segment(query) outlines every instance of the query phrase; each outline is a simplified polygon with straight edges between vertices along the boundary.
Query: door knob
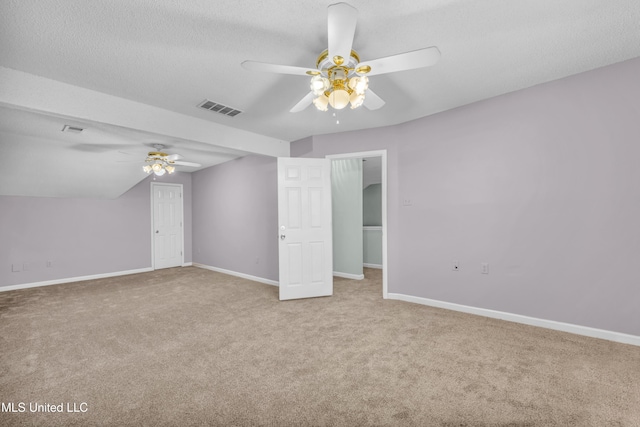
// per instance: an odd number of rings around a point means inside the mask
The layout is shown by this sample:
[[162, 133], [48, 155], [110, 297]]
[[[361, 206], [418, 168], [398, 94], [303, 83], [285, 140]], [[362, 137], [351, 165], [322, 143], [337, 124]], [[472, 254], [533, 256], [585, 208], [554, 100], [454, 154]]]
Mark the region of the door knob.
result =
[[281, 240], [283, 240], [287, 237], [283, 234], [281, 234], [280, 237]]
[[156, 230], [155, 233], [158, 234], [159, 232], [159, 230]]

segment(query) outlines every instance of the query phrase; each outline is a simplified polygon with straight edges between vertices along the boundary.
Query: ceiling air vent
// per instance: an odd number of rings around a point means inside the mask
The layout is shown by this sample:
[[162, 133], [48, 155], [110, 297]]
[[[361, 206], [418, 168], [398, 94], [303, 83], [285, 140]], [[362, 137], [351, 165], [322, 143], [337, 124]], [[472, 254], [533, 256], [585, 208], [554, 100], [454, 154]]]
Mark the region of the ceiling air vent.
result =
[[81, 133], [84, 129], [85, 128], [75, 127], [77, 126], [64, 125], [62, 131], [64, 132], [77, 133]]
[[199, 103], [199, 107], [205, 109], [218, 113], [228, 116], [233, 117], [243, 112], [242, 111], [208, 100], [206, 100], [200, 104]]

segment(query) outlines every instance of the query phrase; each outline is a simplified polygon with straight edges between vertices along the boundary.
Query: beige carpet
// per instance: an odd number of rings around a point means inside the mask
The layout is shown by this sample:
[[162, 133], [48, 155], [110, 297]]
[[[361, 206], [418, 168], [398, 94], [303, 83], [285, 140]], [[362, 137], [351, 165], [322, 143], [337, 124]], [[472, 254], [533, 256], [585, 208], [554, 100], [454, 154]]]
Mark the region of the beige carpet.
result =
[[[334, 297], [282, 302], [278, 301], [277, 288], [189, 266], [115, 278], [0, 293], [0, 393], [4, 409], [24, 403], [26, 412], [0, 413], [1, 426], [30, 425], [187, 426], [191, 425], [270, 426], [640, 426], [640, 347], [626, 345], [381, 298], [380, 271], [367, 269], [365, 281], [336, 279]], [[87, 412], [30, 412], [30, 404], [65, 405]]]

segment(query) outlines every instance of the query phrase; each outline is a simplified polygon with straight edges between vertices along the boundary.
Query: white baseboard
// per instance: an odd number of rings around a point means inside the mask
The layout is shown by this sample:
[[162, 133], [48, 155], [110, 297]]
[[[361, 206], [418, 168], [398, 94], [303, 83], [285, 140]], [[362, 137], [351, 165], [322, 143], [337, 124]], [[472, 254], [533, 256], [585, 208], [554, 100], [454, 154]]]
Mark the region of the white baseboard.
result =
[[218, 272], [234, 276], [243, 278], [249, 280], [266, 284], [274, 286], [279, 286], [279, 282], [275, 281], [250, 275], [233, 271], [227, 270], [220, 268], [206, 265], [198, 263], [192, 263], [193, 266], [196, 267]]
[[627, 344], [640, 346], [640, 336], [636, 336], [627, 334], [604, 330], [583, 326], [525, 316], [521, 315], [474, 307], [424, 298], [401, 294], [393, 293], [388, 293], [387, 298], [409, 302], [466, 313], [503, 320], [565, 332]]
[[186, 262], [188, 263], [183, 263], [182, 266], [183, 267], [193, 266], [193, 263], [191, 262]]
[[377, 264], [363, 263], [363, 267], [368, 268], [379, 269], [383, 269], [383, 266], [381, 264]]
[[68, 278], [37, 282], [6, 286], [0, 287], [0, 292], [37, 287], [61, 284], [74, 282], [91, 280], [112, 277], [148, 272], [153, 271], [152, 267], [139, 269], [131, 270], [100, 274], [84, 276], [80, 276]]
[[364, 274], [356, 275], [357, 274], [342, 273], [333, 271], [333, 276], [349, 279], [356, 280], [363, 280], [364, 278]]

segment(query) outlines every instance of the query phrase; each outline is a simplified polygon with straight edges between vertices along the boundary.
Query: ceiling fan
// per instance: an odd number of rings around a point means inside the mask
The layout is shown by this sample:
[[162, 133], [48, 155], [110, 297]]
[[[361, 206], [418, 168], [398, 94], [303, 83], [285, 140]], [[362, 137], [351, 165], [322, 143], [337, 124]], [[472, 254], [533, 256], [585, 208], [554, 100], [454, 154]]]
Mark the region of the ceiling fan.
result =
[[351, 103], [351, 110], [363, 105], [372, 111], [380, 108], [386, 103], [368, 87], [368, 76], [377, 75], [425, 67], [434, 65], [440, 57], [440, 51], [434, 46], [372, 60], [361, 62], [358, 54], [352, 47], [357, 21], [357, 9], [346, 3], [338, 3], [328, 6], [328, 48], [318, 56], [315, 69], [251, 61], [242, 61], [243, 68], [252, 71], [311, 76], [310, 92], [292, 108], [289, 112], [300, 112], [313, 103], [320, 111], [327, 111], [329, 106], [339, 111]]
[[154, 144], [153, 147], [157, 150], [149, 152], [145, 160], [146, 164], [142, 169], [148, 174], [153, 173], [158, 176], [161, 176], [167, 173], [171, 174], [175, 172], [175, 165], [191, 167], [201, 167], [201, 164], [190, 162], [182, 161], [183, 156], [179, 154], [168, 154], [162, 151], [165, 147], [161, 144]]

